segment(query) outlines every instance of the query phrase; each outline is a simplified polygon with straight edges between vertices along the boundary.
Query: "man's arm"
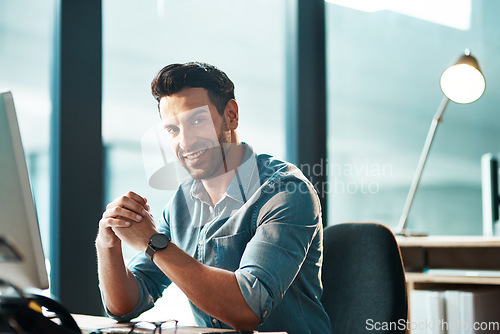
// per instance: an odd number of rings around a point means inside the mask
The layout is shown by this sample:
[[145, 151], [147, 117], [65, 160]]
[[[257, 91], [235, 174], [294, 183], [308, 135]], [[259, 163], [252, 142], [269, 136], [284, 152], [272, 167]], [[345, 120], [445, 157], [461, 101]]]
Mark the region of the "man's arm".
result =
[[138, 302], [139, 290], [137, 283], [133, 275], [125, 266], [122, 255], [121, 249], [100, 247], [96, 241], [97, 254], [98, 256], [98, 269], [99, 279], [105, 303], [107, 308], [113, 315], [120, 316], [124, 315], [132, 311]]
[[[133, 275], [126, 267], [123, 259], [121, 241], [112, 230], [112, 226], [128, 227], [133, 222], [140, 222], [147, 214], [143, 211], [148, 207], [145, 200], [141, 197], [131, 192], [116, 199], [108, 205], [99, 223], [99, 231], [95, 242], [98, 260], [98, 270], [99, 280], [105, 303], [108, 310], [114, 315], [120, 316], [128, 313], [133, 310], [138, 301], [139, 295], [139, 290], [136, 279]], [[129, 198], [134, 197], [134, 202]]]
[[260, 323], [259, 319], [248, 305], [242, 294], [234, 272], [204, 265], [193, 258], [180, 249], [175, 244], [170, 243], [166, 249], [156, 252], [153, 258], [155, 263], [186, 295], [196, 306], [206, 313], [214, 317], [236, 329], [249, 330], [255, 329]]
[[[187, 254], [171, 242], [166, 249], [157, 251], [152, 259], [171, 281], [175, 283], [196, 306], [206, 313], [237, 329], [254, 329], [261, 322], [245, 301], [233, 272], [204, 265]], [[143, 213], [139, 207], [145, 205], [144, 198], [130, 191], [129, 193], [109, 205], [100, 225], [110, 230], [103, 230], [113, 234], [113, 241], [121, 240], [143, 253], [146, 249], [149, 238], [156, 232], [151, 215]], [[109, 311], [115, 314], [118, 309], [119, 315], [131, 310], [136, 306], [138, 295], [138, 289], [135, 280], [125, 268], [122, 258], [118, 264], [116, 257], [119, 251], [109, 250], [98, 257], [104, 266], [109, 259], [114, 269], [102, 269], [103, 287], [105, 298]], [[141, 213], [143, 219], [135, 220], [134, 218], [137, 213]], [[133, 291], [122, 296], [127, 290], [133, 287]], [[108, 272], [112, 270], [116, 270], [119, 274]], [[114, 286], [117, 282], [119, 280], [118, 286]], [[98, 246], [98, 254], [101, 252]]]

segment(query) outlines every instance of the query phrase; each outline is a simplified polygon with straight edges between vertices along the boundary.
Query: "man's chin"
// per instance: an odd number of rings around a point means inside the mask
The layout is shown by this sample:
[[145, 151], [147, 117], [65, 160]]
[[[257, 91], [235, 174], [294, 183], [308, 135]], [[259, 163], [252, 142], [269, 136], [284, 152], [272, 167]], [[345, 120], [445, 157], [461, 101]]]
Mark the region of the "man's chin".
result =
[[210, 179], [224, 174], [223, 161], [222, 157], [217, 157], [217, 164], [213, 164], [213, 158], [210, 163], [206, 161], [199, 163], [195, 165], [190, 165], [184, 160], [179, 159], [181, 164], [191, 177], [192, 179], [197, 180], [205, 180]]
[[204, 174], [206, 173], [202, 173], [192, 172], [188, 170], [188, 172], [193, 180], [194, 180], [198, 181], [206, 179], [208, 177]]
[[197, 180], [207, 180], [221, 175], [225, 172], [222, 170], [221, 172], [220, 168], [206, 169], [199, 169], [189, 166], [183, 164], [183, 166], [191, 177], [192, 179]]
[[216, 173], [205, 171], [190, 171], [188, 170], [189, 175], [190, 173], [191, 178], [198, 181], [199, 180], [206, 180], [211, 179], [219, 175], [221, 175], [221, 173]]

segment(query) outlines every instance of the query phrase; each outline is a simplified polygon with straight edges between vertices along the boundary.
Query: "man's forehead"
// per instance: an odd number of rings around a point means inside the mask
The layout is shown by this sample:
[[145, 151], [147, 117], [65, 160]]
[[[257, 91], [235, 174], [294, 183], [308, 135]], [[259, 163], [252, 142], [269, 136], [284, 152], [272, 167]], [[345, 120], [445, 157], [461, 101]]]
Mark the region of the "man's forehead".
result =
[[199, 115], [206, 114], [210, 115], [210, 109], [208, 105], [204, 105], [202, 106], [196, 107], [191, 109], [183, 110], [184, 109], [179, 109], [175, 112], [169, 112], [168, 110], [162, 111], [163, 120], [166, 122], [177, 120], [190, 119]]
[[160, 109], [163, 113], [168, 114], [180, 114], [178, 113], [189, 111], [196, 108], [207, 105], [211, 103], [206, 89], [197, 87], [195, 88], [188, 87], [172, 95], [162, 97], [160, 100]]

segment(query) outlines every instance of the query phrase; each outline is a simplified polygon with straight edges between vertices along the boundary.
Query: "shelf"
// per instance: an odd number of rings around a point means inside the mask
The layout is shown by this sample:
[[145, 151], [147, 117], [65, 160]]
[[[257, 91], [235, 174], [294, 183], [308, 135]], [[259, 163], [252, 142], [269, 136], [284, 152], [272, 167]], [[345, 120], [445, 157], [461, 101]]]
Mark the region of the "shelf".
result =
[[405, 270], [411, 272], [422, 272], [426, 269], [459, 269], [482, 270], [500, 270], [500, 237], [464, 236], [432, 236], [430, 237], [397, 237], [397, 241], [401, 251]]
[[[500, 237], [464, 236], [432, 236], [428, 237], [397, 237], [397, 241], [400, 248], [404, 265], [410, 309], [409, 316], [411, 321], [412, 313], [422, 309], [422, 303], [429, 307], [428, 301], [418, 299], [412, 300], [413, 291], [423, 290], [438, 291], [463, 291], [484, 292], [489, 296], [500, 293]], [[498, 320], [498, 315], [494, 315], [491, 319]]]
[[419, 283], [429, 283], [452, 284], [462, 284], [485, 285], [500, 285], [500, 277], [468, 276], [442, 276], [434, 275], [423, 273], [416, 273], [406, 272], [406, 278], [407, 282], [412, 284]]

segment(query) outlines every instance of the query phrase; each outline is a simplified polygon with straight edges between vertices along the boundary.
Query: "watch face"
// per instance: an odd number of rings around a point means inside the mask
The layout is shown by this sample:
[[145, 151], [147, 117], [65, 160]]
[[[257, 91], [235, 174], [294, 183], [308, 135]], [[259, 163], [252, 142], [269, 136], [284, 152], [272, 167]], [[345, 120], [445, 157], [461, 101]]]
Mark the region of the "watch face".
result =
[[166, 235], [162, 234], [154, 234], [151, 238], [151, 245], [156, 249], [162, 249], [166, 248], [169, 242], [169, 240]]

